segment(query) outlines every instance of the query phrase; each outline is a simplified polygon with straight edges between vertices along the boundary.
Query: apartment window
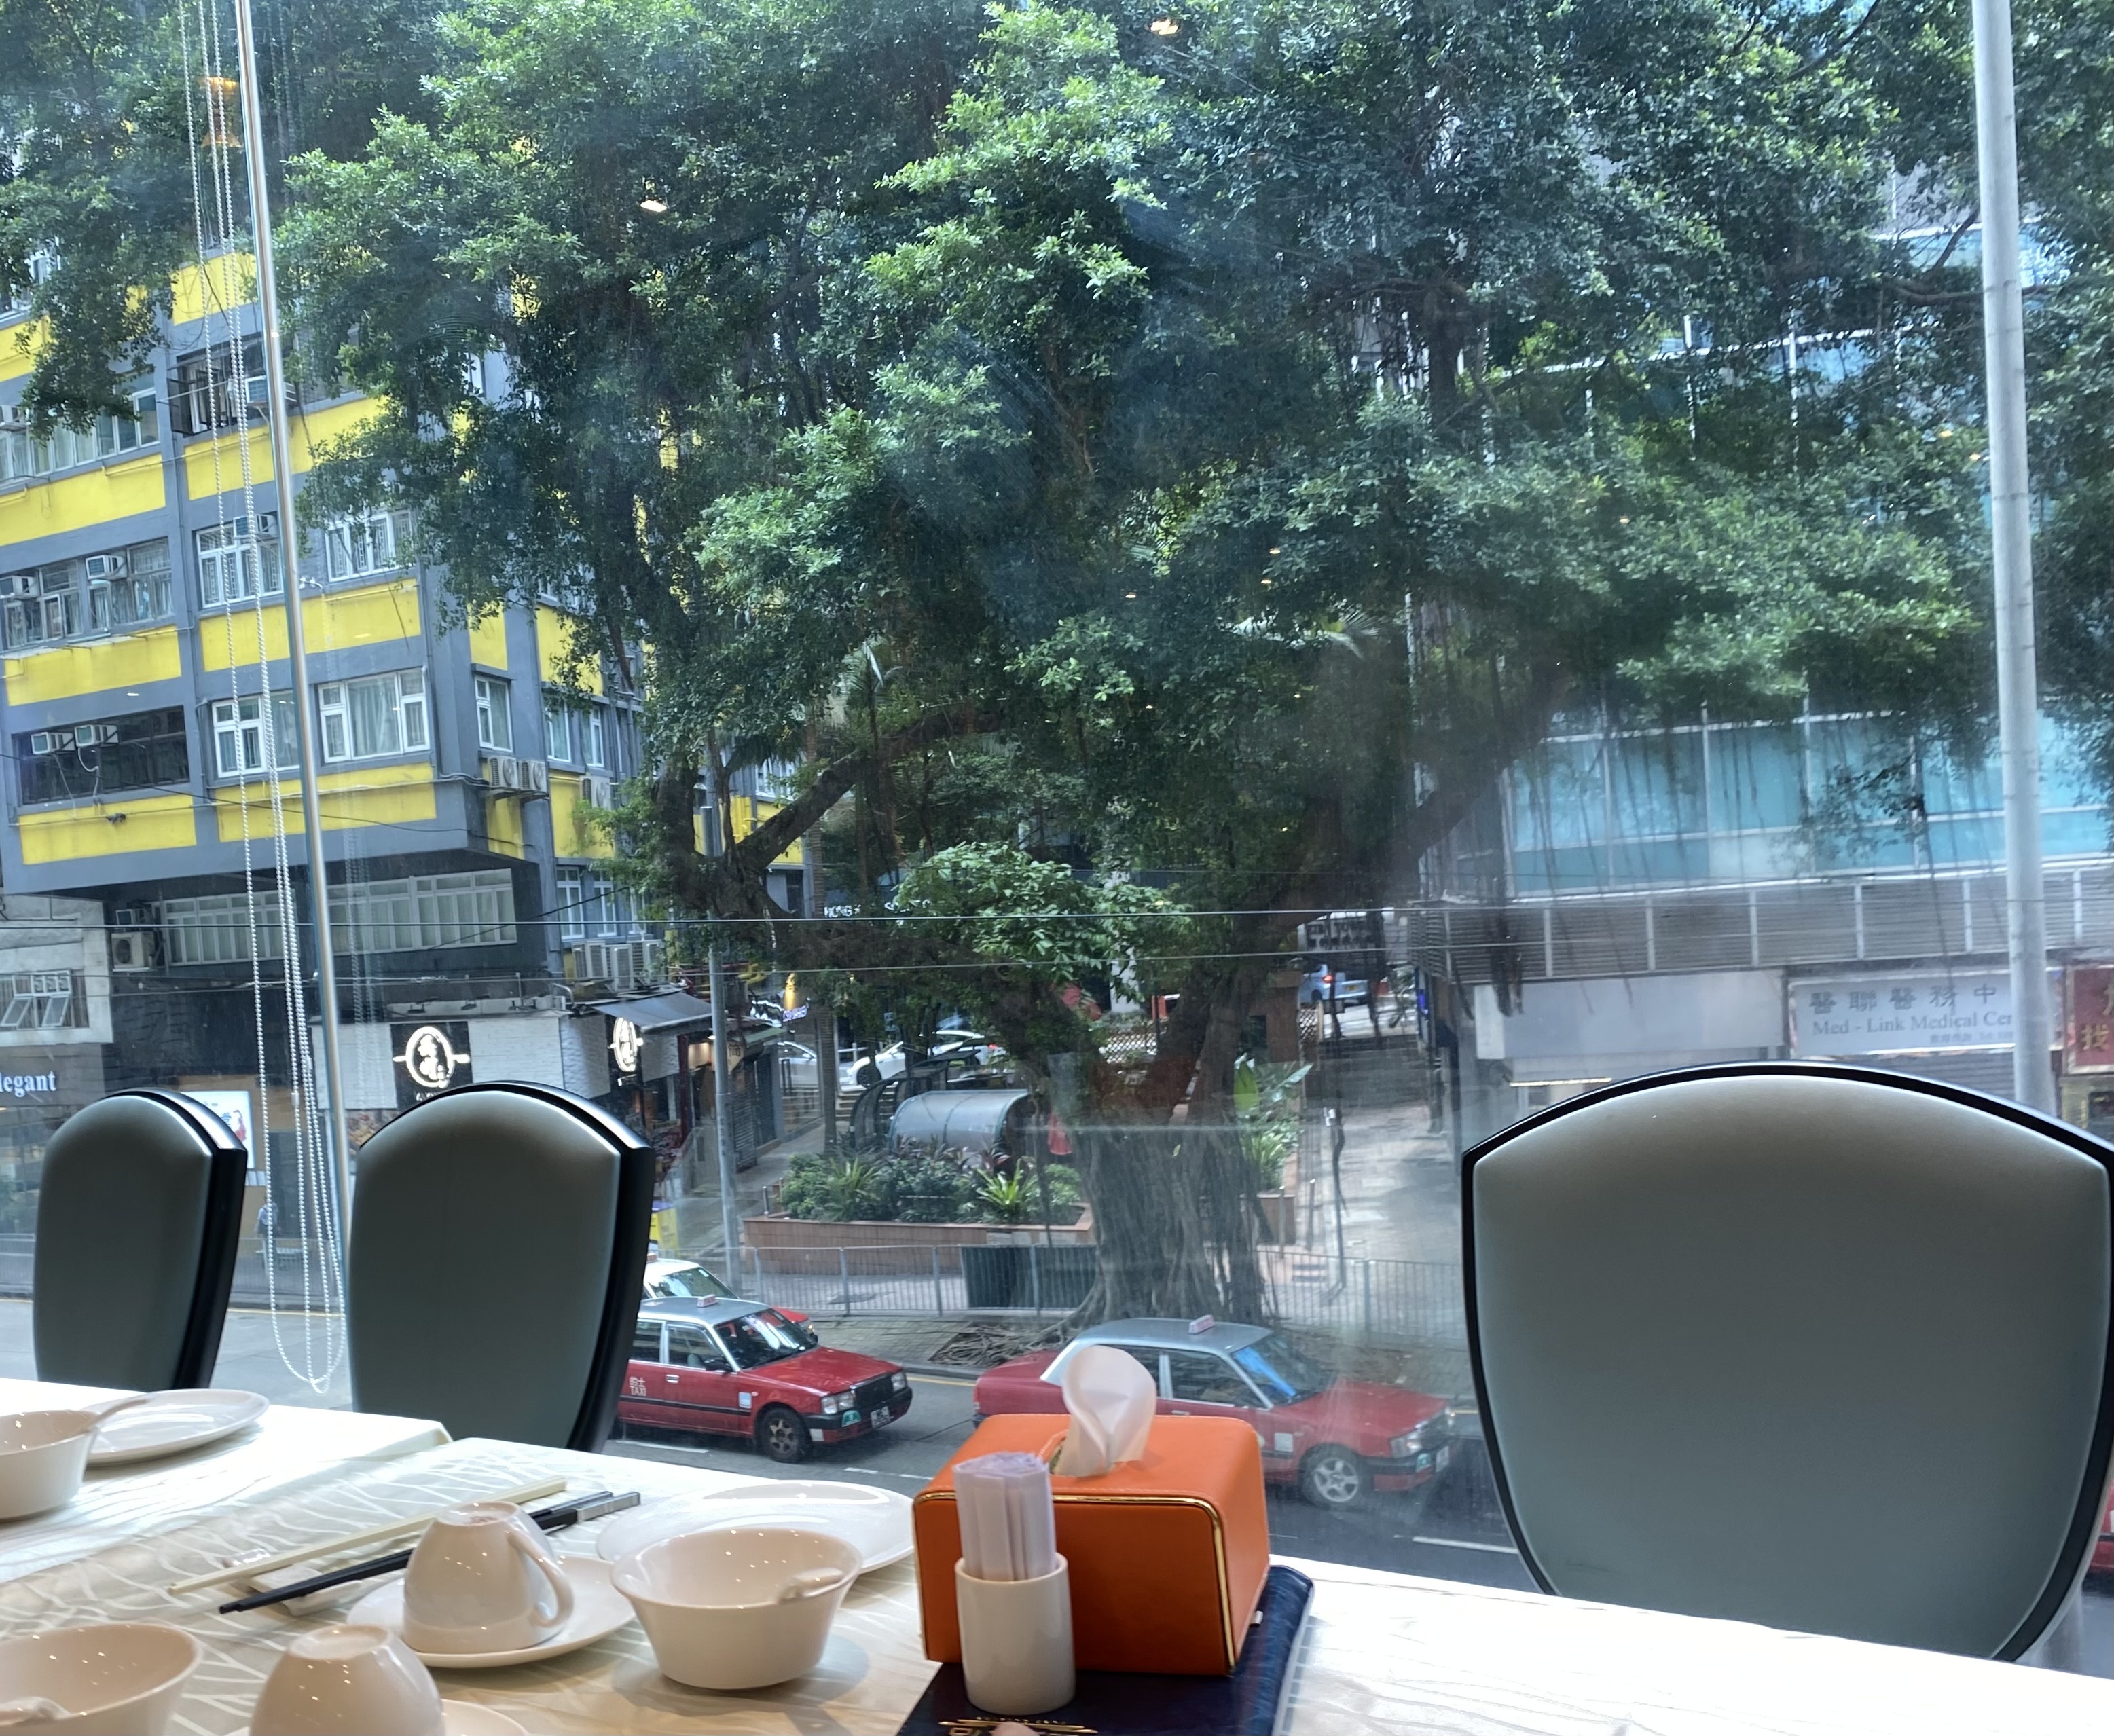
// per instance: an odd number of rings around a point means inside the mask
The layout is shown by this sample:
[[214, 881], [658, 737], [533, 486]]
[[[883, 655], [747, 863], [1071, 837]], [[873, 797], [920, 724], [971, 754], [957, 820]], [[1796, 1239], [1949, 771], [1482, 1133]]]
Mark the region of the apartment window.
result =
[[298, 765], [297, 722], [291, 695], [284, 692], [271, 695], [269, 710], [270, 754], [267, 750], [267, 710], [263, 697], [255, 695], [216, 701], [210, 709], [217, 770], [219, 777], [235, 778], [265, 770], [268, 760], [280, 770], [291, 770]]
[[179, 435], [190, 436], [240, 425], [254, 417], [261, 417], [268, 394], [260, 337], [251, 337], [244, 343], [239, 376], [226, 346], [194, 352], [179, 359], [172, 373], [170, 413], [172, 426]]
[[572, 758], [572, 708], [565, 700], [547, 693], [544, 699], [544, 729], [546, 758], [556, 761], [570, 761]]
[[385, 573], [400, 566], [398, 552], [400, 528], [397, 516], [383, 510], [343, 517], [325, 525], [323, 533], [327, 575], [332, 581]]
[[425, 750], [428, 744], [423, 672], [411, 669], [355, 680], [323, 683], [318, 689], [323, 759], [331, 761], [382, 757]]
[[[334, 952], [368, 953], [512, 944], [517, 938], [511, 871], [503, 869], [373, 881], [330, 888]], [[240, 893], [212, 894], [162, 900], [164, 933], [170, 962], [177, 964], [245, 962], [256, 953], [268, 960], [281, 957], [284, 946], [279, 894], [276, 889], [258, 893], [254, 910]]]
[[169, 619], [173, 612], [169, 544], [164, 538], [89, 557], [83, 562], [86, 587], [86, 631], [91, 634], [121, 632]]
[[181, 788], [188, 783], [190, 773], [184, 714], [180, 709], [162, 709], [18, 733], [13, 738], [21, 779], [21, 799], [25, 803], [80, 800], [119, 791], [158, 787]]
[[601, 706], [589, 706], [581, 714], [583, 735], [583, 757], [585, 765], [597, 770], [606, 769], [609, 765], [606, 710]]
[[512, 752], [512, 741], [509, 683], [492, 678], [478, 677], [474, 682], [478, 738], [480, 747], [492, 752], [505, 754]]
[[0, 426], [0, 482], [32, 478], [117, 457], [157, 442], [160, 434], [156, 393], [149, 385], [124, 394], [127, 413], [99, 414], [85, 428], [61, 423], [44, 435], [34, 435], [22, 421]]
[[0, 1010], [0, 1029], [59, 1029], [80, 1022], [76, 1016], [77, 998], [74, 972], [62, 970], [13, 973], [1, 980], [9, 990], [4, 1010]]
[[283, 592], [283, 577], [276, 535], [277, 515], [263, 515], [263, 536], [254, 536], [249, 519], [244, 517], [201, 529], [196, 537], [201, 602], [205, 607], [221, 607], [263, 596], [277, 596]]
[[588, 934], [586, 902], [588, 898], [587, 872], [579, 867], [560, 867], [556, 871], [559, 936], [562, 943], [583, 940]]
[[7, 646], [12, 651], [63, 642], [76, 635], [80, 620], [79, 591], [85, 564], [77, 560], [46, 564], [33, 570], [10, 575], [0, 583], [6, 594], [4, 615]]

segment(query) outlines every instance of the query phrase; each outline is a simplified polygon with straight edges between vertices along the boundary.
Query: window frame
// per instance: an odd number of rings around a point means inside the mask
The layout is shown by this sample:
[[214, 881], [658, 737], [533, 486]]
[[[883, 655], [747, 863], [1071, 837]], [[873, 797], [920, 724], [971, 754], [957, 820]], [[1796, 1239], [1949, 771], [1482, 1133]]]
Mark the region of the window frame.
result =
[[[281, 597], [284, 592], [284, 573], [277, 537], [267, 530], [262, 535], [253, 532], [246, 515], [199, 528], [192, 538], [198, 572], [200, 610], [224, 611], [243, 604]], [[229, 592], [226, 575], [231, 571], [240, 576], [247, 565], [254, 583]]]
[[543, 696], [542, 743], [547, 761], [570, 765], [574, 763], [572, 716], [574, 707], [562, 697], [547, 690]]
[[[478, 744], [482, 750], [496, 755], [512, 755], [514, 751], [511, 721], [511, 683], [506, 678], [478, 674], [474, 678], [474, 697]], [[495, 720], [497, 725], [496, 732], [487, 726]]]
[[[208, 702], [205, 729], [213, 745], [212, 762], [216, 782], [239, 782], [268, 774], [262, 752], [264, 718], [263, 695], [244, 694]], [[291, 690], [274, 689], [271, 693], [272, 735], [278, 761], [270, 770], [283, 772], [299, 770], [298, 720]], [[222, 750], [231, 742], [236, 745], [236, 756], [242, 763], [231, 769]], [[254, 740], [257, 748], [255, 763], [249, 763], [246, 744]], [[245, 706], [255, 708], [253, 715], [245, 718], [241, 714]]]
[[[431, 732], [423, 666], [318, 683], [315, 688], [320, 757], [325, 763], [337, 765], [431, 755]], [[361, 747], [356, 738], [360, 712], [353, 702], [354, 691], [386, 685], [389, 688], [387, 713], [396, 735], [394, 746]], [[416, 720], [416, 740], [413, 739], [412, 720]]]

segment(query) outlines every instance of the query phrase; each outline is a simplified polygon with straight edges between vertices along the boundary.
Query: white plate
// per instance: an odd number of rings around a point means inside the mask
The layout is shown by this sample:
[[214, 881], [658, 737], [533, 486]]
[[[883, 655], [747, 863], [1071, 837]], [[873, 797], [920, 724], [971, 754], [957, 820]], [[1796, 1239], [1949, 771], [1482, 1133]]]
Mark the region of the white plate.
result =
[[501, 1712], [476, 1703], [443, 1701], [445, 1736], [526, 1736], [525, 1727]]
[[785, 1524], [823, 1531], [850, 1542], [863, 1551], [864, 1573], [907, 1559], [914, 1551], [912, 1502], [903, 1494], [861, 1484], [826, 1481], [765, 1480], [736, 1486], [712, 1494], [690, 1496], [654, 1502], [611, 1520], [597, 1541], [597, 1554], [611, 1562], [670, 1537], [751, 1524]]
[[130, 1464], [185, 1451], [227, 1437], [256, 1421], [268, 1408], [268, 1400], [259, 1394], [236, 1389], [181, 1389], [155, 1393], [143, 1404], [117, 1413], [101, 1425], [87, 1462], [91, 1469]]
[[[492, 1669], [558, 1656], [593, 1644], [625, 1625], [634, 1617], [631, 1605], [613, 1586], [610, 1565], [592, 1558], [567, 1557], [561, 1564], [573, 1587], [576, 1604], [571, 1618], [556, 1636], [536, 1647], [510, 1651], [469, 1654], [416, 1653], [430, 1668]], [[379, 1624], [401, 1634], [404, 1585], [400, 1578], [364, 1597], [341, 1619], [346, 1623]]]

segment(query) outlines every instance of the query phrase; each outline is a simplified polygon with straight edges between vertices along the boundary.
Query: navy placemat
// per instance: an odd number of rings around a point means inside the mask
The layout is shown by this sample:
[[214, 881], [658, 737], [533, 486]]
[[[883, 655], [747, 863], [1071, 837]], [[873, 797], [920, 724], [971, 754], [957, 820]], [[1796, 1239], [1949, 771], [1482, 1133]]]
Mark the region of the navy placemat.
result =
[[[1274, 1736], [1313, 1588], [1311, 1579], [1291, 1569], [1276, 1565], [1269, 1572], [1256, 1614], [1234, 1672], [1225, 1677], [1079, 1671], [1074, 1698], [1059, 1709], [1013, 1720], [1055, 1736]], [[1001, 1720], [969, 1702], [959, 1665], [945, 1664], [901, 1727], [899, 1736], [983, 1736]]]

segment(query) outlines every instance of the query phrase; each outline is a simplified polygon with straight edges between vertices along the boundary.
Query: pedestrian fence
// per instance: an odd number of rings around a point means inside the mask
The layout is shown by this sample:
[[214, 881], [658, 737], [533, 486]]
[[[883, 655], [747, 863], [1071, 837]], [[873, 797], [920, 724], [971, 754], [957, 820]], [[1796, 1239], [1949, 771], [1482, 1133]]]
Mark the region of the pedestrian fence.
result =
[[[943, 1317], [997, 1312], [1054, 1318], [1067, 1313], [1087, 1298], [1097, 1272], [1098, 1249], [1091, 1245], [1022, 1242], [946, 1250], [959, 1255], [960, 1270], [953, 1271], [938, 1248], [908, 1246], [743, 1249], [739, 1268], [744, 1292], [757, 1300], [812, 1315], [909, 1314]], [[1272, 1323], [1390, 1344], [1463, 1348], [1467, 1319], [1457, 1264], [1327, 1256], [1318, 1253], [1265, 1249], [1260, 1254]]]
[[[304, 1251], [301, 1244], [281, 1244], [275, 1249], [274, 1284], [268, 1284], [262, 1251], [246, 1248], [238, 1254], [230, 1295], [231, 1307], [261, 1308], [275, 1300], [280, 1309], [327, 1309], [329, 1301], [323, 1293], [324, 1270], [319, 1260], [308, 1276], [309, 1294], [303, 1293]], [[26, 1298], [33, 1292], [34, 1236], [27, 1234], [0, 1235], [0, 1296]]]

